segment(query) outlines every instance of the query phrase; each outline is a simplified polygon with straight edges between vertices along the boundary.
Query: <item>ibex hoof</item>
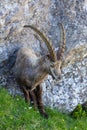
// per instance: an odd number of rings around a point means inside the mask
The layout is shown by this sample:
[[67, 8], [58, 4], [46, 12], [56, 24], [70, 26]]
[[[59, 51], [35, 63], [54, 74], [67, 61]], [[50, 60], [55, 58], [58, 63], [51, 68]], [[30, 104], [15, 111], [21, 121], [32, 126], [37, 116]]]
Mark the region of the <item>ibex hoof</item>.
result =
[[45, 114], [44, 117], [46, 119], [50, 118], [49, 117], [48, 114]]
[[44, 117], [46, 119], [50, 118], [49, 117], [47, 113], [41, 113], [42, 117]]

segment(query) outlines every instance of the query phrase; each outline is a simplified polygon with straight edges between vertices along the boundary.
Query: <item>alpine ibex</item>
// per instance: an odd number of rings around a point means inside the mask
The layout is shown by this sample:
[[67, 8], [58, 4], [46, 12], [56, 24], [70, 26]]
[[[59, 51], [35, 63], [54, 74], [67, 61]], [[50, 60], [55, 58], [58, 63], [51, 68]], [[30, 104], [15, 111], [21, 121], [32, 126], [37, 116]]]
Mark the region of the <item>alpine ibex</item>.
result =
[[65, 48], [66, 40], [65, 36], [65, 32], [64, 28], [62, 24], [60, 24], [61, 30], [61, 43], [59, 48], [60, 48], [56, 56], [56, 54], [53, 48], [51, 43], [48, 40], [44, 34], [35, 27], [31, 25], [26, 25], [23, 27], [28, 27], [35, 31], [42, 39], [45, 43], [48, 49], [49, 54], [46, 54], [48, 55], [38, 57], [33, 50], [32, 50], [28, 48], [22, 48], [18, 51], [16, 60], [14, 72], [17, 80], [19, 82], [24, 93], [25, 99], [28, 103], [30, 101], [30, 97], [31, 95], [33, 102], [34, 100], [34, 105], [39, 108], [40, 113], [46, 118], [48, 118], [48, 116], [44, 109], [42, 101], [42, 87], [40, 85], [44, 79], [48, 74], [52, 75], [52, 77], [56, 79], [60, 78], [61, 74], [61, 68], [62, 59]]

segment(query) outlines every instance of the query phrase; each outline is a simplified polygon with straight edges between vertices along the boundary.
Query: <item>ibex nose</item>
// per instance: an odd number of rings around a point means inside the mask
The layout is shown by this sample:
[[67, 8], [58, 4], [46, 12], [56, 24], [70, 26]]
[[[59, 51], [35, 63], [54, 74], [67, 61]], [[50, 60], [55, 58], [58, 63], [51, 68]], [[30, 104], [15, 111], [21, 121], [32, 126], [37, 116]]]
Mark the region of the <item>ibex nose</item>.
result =
[[54, 80], [60, 80], [61, 78], [61, 74], [57, 75], [58, 74], [52, 74], [53, 81]]
[[59, 81], [60, 80], [62, 76], [60, 74], [58, 77]]

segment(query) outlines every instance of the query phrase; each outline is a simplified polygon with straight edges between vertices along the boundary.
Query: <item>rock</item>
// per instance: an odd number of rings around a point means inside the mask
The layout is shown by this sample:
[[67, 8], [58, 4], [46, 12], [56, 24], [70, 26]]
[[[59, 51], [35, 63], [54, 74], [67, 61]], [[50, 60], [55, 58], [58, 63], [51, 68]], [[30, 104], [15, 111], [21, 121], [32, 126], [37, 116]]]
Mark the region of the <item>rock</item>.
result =
[[[41, 42], [43, 42], [34, 37], [35, 36], [33, 31], [28, 28], [29, 29], [25, 29], [22, 27], [26, 24], [32, 24], [39, 28], [40, 30], [46, 34], [46, 35], [52, 42], [55, 49], [56, 50], [58, 49], [60, 40], [60, 30], [58, 25], [61, 21], [64, 25], [66, 32], [66, 51], [63, 59], [62, 72], [62, 79], [59, 81], [55, 82], [50, 75], [42, 84], [43, 90], [43, 100], [45, 105], [48, 105], [52, 107], [56, 107], [56, 108], [65, 112], [69, 112], [73, 110], [77, 105], [79, 103], [84, 103], [87, 99], [87, 4], [86, 0], [82, 1], [83, 0], [69, 0], [65, 1], [58, 0], [60, 1], [52, 0], [46, 0], [42, 1], [38, 0], [39, 1], [33, 0], [12, 0], [14, 1], [8, 0], [1, 0], [0, 7], [0, 62], [0, 85], [5, 86], [8, 88], [9, 92], [13, 94], [14, 95], [20, 93], [19, 87], [15, 80], [12, 80], [15, 78], [8, 76], [12, 76], [11, 69], [11, 67], [9, 71], [8, 65], [9, 66], [7, 61], [12, 54], [13, 56], [13, 52], [23, 46], [30, 47], [28, 48], [34, 49], [34, 50], [38, 55], [42, 55], [46, 53], [47, 53], [47, 47], [46, 49], [44, 42], [42, 45]], [[15, 61], [14, 59], [11, 61]], [[11, 64], [10, 61], [9, 64]], [[43, 49], [40, 48], [42, 47]]]
[[[43, 99], [44, 100], [46, 96], [51, 90], [52, 95], [49, 97], [52, 101], [53, 98], [53, 102], [50, 102], [50, 107], [51, 105], [53, 109], [54, 105], [56, 108], [61, 110], [62, 107], [63, 112], [71, 112], [77, 105], [79, 103], [81, 104], [87, 100], [87, 70], [86, 72], [87, 64], [87, 58], [85, 58], [81, 61], [76, 63], [76, 61], [74, 64], [68, 65], [68, 68], [66, 67], [63, 68], [63, 77], [61, 81], [62, 82], [60, 82], [56, 85], [53, 86], [55, 87], [51, 87], [50, 91], [48, 88], [50, 88], [49, 86], [45, 85], [47, 87], [47, 89], [45, 88], [46, 92], [45, 90]], [[83, 63], [83, 61], [85, 65], [81, 65], [80, 69], [77, 67], [79, 67], [78, 64]], [[45, 101], [44, 101], [45, 105], [47, 105], [49, 104]]]

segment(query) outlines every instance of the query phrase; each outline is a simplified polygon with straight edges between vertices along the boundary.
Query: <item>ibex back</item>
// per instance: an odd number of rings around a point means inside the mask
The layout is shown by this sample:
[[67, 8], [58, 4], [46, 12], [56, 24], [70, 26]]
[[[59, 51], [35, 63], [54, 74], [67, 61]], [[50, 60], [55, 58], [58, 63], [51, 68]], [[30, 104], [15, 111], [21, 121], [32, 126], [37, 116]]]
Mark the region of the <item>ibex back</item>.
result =
[[24, 27], [28, 27], [34, 30], [42, 39], [45, 43], [48, 49], [49, 52], [50, 53], [44, 56], [38, 57], [33, 50], [32, 50], [28, 48], [21, 48], [18, 52], [14, 69], [15, 70], [14, 72], [17, 80], [20, 84], [25, 96], [25, 99], [28, 103], [30, 100], [29, 96], [30, 97], [32, 94], [32, 100], [33, 98], [35, 107], [38, 107], [41, 114], [46, 118], [48, 118], [48, 116], [43, 107], [42, 98], [42, 89], [40, 85], [44, 79], [48, 74], [52, 75], [52, 77], [56, 79], [60, 78], [61, 74], [61, 69], [60, 69], [62, 61], [63, 54], [65, 49], [66, 40], [65, 36], [65, 32], [64, 28], [62, 24], [60, 24], [61, 30], [61, 37], [62, 35], [60, 49], [57, 53], [57, 56], [56, 54], [51, 43], [50, 43], [46, 37], [43, 33], [33, 26], [29, 25], [25, 25]]

